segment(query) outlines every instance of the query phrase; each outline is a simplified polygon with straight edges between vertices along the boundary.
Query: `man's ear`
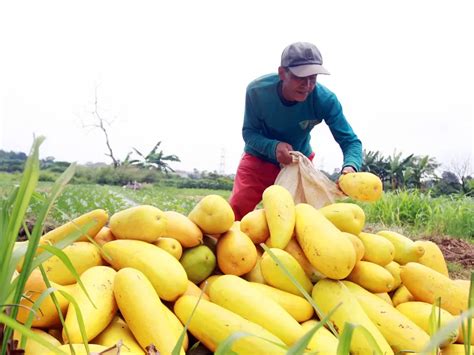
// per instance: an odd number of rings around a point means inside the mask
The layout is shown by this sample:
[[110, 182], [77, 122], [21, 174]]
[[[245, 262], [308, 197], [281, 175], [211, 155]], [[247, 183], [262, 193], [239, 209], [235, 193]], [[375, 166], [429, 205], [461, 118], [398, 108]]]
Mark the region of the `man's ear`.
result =
[[287, 69], [281, 66], [278, 68], [278, 72], [280, 80], [284, 81], [286, 78], [288, 74], [287, 71]]

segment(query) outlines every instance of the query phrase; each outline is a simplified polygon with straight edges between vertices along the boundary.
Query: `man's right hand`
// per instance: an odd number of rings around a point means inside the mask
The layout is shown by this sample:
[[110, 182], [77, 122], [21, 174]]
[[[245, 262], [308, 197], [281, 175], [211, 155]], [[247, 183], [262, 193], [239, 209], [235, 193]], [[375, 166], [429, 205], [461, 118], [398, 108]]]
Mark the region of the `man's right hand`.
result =
[[293, 151], [293, 147], [289, 144], [284, 142], [279, 142], [276, 148], [276, 158], [279, 163], [285, 165], [292, 163], [292, 156], [288, 152]]

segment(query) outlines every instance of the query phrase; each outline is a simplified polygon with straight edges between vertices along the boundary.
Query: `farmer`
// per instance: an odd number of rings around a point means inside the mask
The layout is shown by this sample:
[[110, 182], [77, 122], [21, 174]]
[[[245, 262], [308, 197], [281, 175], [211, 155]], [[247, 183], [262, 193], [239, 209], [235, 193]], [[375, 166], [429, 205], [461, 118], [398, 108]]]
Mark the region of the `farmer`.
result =
[[341, 105], [333, 92], [317, 82], [317, 74], [330, 74], [323, 66], [321, 54], [317, 47], [311, 43], [299, 42], [290, 45], [283, 50], [278, 74], [269, 74], [256, 79], [249, 84], [246, 91], [245, 109], [242, 133], [245, 144], [244, 151], [237, 170], [230, 201], [237, 221], [254, 209], [261, 200], [263, 191], [275, 182], [281, 166], [292, 163], [291, 151], [298, 151], [312, 160], [315, 155], [310, 145], [310, 133], [315, 126], [323, 121], [328, 125], [335, 140], [339, 145], [344, 156], [341, 174], [358, 171], [362, 162], [362, 145], [343, 114]]

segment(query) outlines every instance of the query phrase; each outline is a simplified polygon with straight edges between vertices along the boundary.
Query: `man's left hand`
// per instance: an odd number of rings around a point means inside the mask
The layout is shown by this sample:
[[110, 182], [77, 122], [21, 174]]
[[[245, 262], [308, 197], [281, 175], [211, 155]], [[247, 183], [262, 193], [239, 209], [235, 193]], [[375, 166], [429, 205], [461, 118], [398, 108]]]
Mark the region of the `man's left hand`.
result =
[[[351, 166], [346, 166], [342, 169], [341, 174], [341, 176], [350, 173], [354, 173], [357, 171]], [[339, 179], [337, 179], [336, 184], [340, 191], [342, 191], [342, 190], [339, 185]]]
[[354, 173], [357, 171], [351, 166], [347, 166], [343, 168], [341, 172], [341, 175], [344, 175], [348, 173]]

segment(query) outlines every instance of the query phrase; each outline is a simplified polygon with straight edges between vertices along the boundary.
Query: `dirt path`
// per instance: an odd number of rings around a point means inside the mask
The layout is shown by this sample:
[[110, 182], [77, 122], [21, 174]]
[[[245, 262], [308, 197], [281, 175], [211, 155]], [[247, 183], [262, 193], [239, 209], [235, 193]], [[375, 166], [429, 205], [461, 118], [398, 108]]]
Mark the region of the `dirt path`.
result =
[[116, 197], [121, 199], [127, 204], [131, 207], [139, 205], [140, 204], [135, 201], [134, 201], [127, 197], [122, 194], [119, 193], [115, 191], [109, 190], [108, 192], [112, 195], [116, 196]]

